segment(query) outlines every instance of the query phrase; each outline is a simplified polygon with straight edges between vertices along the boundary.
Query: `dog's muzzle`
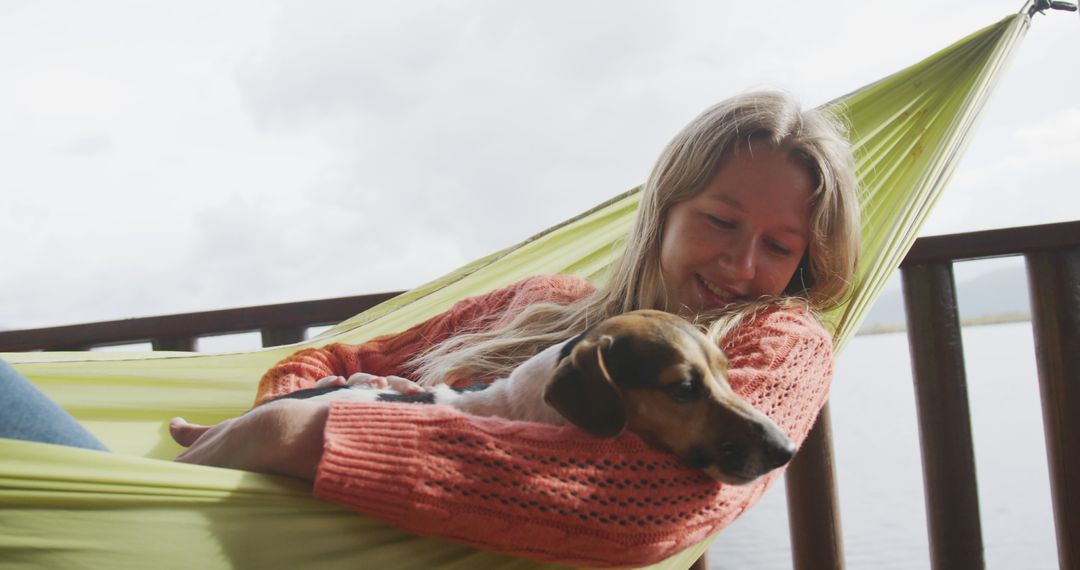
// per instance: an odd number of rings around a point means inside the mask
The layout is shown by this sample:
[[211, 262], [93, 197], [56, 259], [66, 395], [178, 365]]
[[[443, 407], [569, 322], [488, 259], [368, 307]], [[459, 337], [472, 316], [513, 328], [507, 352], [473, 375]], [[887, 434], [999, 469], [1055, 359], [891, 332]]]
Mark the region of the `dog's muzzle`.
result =
[[737, 440], [720, 437], [714, 445], [700, 445], [692, 447], [685, 456], [685, 460], [690, 466], [701, 469], [713, 477], [725, 483], [742, 485], [747, 484], [772, 471], [785, 465], [792, 459], [797, 449], [794, 443], [778, 428], [770, 423], [754, 424], [751, 431], [756, 432], [752, 437]]

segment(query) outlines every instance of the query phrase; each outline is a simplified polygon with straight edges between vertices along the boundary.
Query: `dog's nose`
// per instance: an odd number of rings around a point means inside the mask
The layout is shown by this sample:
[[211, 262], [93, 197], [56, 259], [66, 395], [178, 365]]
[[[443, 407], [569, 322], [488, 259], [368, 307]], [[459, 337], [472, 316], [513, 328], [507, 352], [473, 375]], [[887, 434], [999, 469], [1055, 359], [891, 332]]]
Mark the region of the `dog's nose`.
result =
[[789, 439], [785, 437], [769, 443], [771, 444], [766, 447], [764, 458], [769, 471], [786, 465], [792, 459], [796, 451], [796, 445]]

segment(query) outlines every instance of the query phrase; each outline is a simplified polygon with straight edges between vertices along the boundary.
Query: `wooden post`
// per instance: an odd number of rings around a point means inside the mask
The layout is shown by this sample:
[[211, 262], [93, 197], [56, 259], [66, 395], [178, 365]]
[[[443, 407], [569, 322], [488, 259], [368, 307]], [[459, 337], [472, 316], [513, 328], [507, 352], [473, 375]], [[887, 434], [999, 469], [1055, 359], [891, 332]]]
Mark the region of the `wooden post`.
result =
[[1033, 313], [1032, 317], [1054, 512], [1060, 569], [1080, 569], [1080, 449], [1076, 442], [1080, 429], [1080, 247], [1028, 254], [1026, 257]]
[[181, 351], [192, 352], [196, 351], [196, 337], [163, 337], [151, 339], [153, 351]]
[[951, 263], [904, 266], [902, 270], [903, 284], [920, 432], [927, 517], [932, 566], [938, 570], [981, 569], [985, 567], [974, 457], [959, 318]]
[[292, 344], [303, 341], [305, 336], [306, 327], [300, 326], [279, 326], [277, 327], [268, 327], [261, 329], [261, 339], [263, 347], [271, 347]]
[[789, 466], [785, 474], [793, 563], [793, 567], [798, 570], [834, 569], [839, 570], [844, 568], [842, 537], [832, 447], [830, 411], [827, 403], [823, 408], [807, 438]]

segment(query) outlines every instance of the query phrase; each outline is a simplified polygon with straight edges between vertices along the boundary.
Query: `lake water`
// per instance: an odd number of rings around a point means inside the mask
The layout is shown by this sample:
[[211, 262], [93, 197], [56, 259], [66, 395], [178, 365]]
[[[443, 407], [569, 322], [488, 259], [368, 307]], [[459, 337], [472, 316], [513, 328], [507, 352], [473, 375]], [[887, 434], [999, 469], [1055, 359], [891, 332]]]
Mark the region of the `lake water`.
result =
[[[930, 567], [915, 402], [906, 334], [902, 333], [855, 337], [838, 358], [831, 402], [844, 549], [848, 569], [917, 569]], [[985, 557], [988, 568], [1033, 570], [1058, 568], [1036, 367], [1030, 322], [964, 328], [963, 333]], [[710, 549], [711, 569], [786, 569], [792, 567], [784, 488], [781, 480], [748, 512], [722, 532]]]

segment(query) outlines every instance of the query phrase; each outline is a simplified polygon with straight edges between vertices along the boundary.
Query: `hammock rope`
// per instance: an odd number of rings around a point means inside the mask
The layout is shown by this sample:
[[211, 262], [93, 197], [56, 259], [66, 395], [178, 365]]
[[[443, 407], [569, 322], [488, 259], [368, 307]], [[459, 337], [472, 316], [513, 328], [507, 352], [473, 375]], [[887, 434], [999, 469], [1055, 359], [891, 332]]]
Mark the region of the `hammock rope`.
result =
[[[495, 253], [352, 318], [301, 344], [233, 354], [143, 353], [16, 353], [2, 355], [116, 452], [107, 454], [0, 438], [0, 556], [6, 568], [192, 566], [201, 568], [317, 566], [321, 568], [391, 567], [532, 569], [552, 567], [443, 541], [416, 537], [312, 497], [308, 486], [283, 478], [167, 462], [181, 450], [168, 436], [167, 421], [178, 414], [198, 423], [213, 423], [244, 412], [250, 406], [256, 382], [264, 370], [302, 346], [341, 342], [356, 343], [407, 327], [442, 312], [455, 301], [537, 274], [568, 273], [599, 281], [630, 227], [638, 196], [635, 189], [517, 245]], [[863, 188], [864, 254], [849, 302], [824, 317], [839, 349], [850, 339], [890, 274], [897, 268], [955, 168], [997, 78], [1029, 26], [1029, 17], [1022, 12], [978, 31], [917, 64], [826, 105], [850, 122]], [[705, 542], [653, 567], [685, 568], [708, 546]]]

